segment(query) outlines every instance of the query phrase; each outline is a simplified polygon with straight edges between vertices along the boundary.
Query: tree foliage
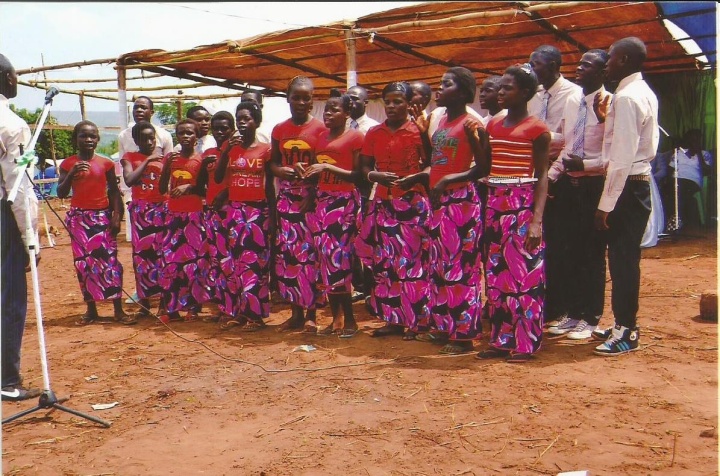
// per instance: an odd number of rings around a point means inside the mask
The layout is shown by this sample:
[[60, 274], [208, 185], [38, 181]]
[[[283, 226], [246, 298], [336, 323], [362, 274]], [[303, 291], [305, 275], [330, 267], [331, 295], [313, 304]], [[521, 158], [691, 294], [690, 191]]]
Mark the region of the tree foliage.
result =
[[[154, 107], [155, 114], [163, 125], [169, 125], [177, 123], [177, 108], [175, 104], [156, 104]], [[198, 104], [191, 101], [189, 102], [183, 102], [182, 109], [182, 118], [186, 117], [188, 109]]]
[[111, 143], [103, 145], [99, 145], [96, 149], [97, 153], [105, 155], [108, 157], [110, 157], [119, 150], [119, 146], [118, 139], [114, 139]]
[[[40, 134], [35, 147], [35, 151], [41, 164], [46, 161], [51, 162], [53, 158], [60, 160], [70, 156], [75, 153], [72, 141], [72, 132], [63, 130], [43, 130]], [[39, 119], [43, 110], [39, 108], [32, 112], [26, 109], [17, 109], [13, 104], [9, 107], [28, 124], [32, 129]], [[45, 125], [58, 125], [57, 121], [50, 113], [46, 120]]]

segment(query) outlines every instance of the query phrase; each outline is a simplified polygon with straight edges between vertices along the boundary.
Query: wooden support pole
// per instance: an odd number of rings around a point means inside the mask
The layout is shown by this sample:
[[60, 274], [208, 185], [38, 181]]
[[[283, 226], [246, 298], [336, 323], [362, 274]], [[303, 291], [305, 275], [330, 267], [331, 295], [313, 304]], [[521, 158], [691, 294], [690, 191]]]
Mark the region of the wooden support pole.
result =
[[82, 92], [79, 95], [80, 107], [81, 117], [83, 121], [86, 120], [86, 115], [85, 98], [85, 94], [86, 93]]
[[21, 75], [35, 73], [44, 71], [48, 71], [68, 68], [85, 66], [98, 64], [111, 63], [115, 63], [117, 58], [107, 58], [103, 59], [84, 61], [48, 66], [44, 66], [37, 68], [32, 67], [30, 68], [18, 70], [16, 72], [17, 75]]
[[177, 120], [178, 122], [183, 119], [182, 115], [183, 109], [183, 101], [180, 97], [178, 100], [177, 98], [175, 102], [176, 106], [176, 114]]
[[124, 67], [118, 66], [117, 70], [118, 80], [118, 99], [119, 121], [120, 130], [124, 130], [128, 125], [129, 121], [127, 104], [126, 81], [126, 71]]
[[347, 29], [345, 33], [346, 41], [345, 43], [346, 47], [346, 66], [347, 72], [346, 87], [348, 89], [358, 84], [357, 77], [356, 52], [356, 46], [355, 39], [352, 27]]

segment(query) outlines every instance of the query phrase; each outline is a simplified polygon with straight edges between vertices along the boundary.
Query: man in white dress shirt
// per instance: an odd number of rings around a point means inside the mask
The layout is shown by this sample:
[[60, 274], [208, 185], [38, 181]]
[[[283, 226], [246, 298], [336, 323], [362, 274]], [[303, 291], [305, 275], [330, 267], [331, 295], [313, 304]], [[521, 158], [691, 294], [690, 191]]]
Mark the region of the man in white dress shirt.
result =
[[[2, 385], [1, 397], [3, 401], [18, 401], [40, 396], [41, 392], [38, 388], [27, 389], [22, 386], [22, 378], [20, 373], [21, 349], [27, 311], [27, 289], [26, 266], [30, 266], [26, 243], [31, 237], [25, 236], [27, 231], [37, 230], [37, 198], [27, 177], [20, 177], [21, 184], [11, 206], [7, 199], [18, 178], [19, 166], [15, 161], [22, 156], [22, 149], [30, 142], [31, 134], [28, 125], [9, 108], [9, 99], [17, 96], [17, 76], [14, 68], [5, 55], [0, 54], [0, 282], [0, 333], [2, 337], [1, 353]], [[27, 224], [28, 210], [31, 223]]]
[[616, 325], [610, 330], [592, 332], [594, 338], [606, 338], [604, 343], [595, 348], [596, 355], [614, 356], [638, 349], [640, 335], [637, 326], [637, 319], [640, 278], [641, 241], [650, 215], [650, 187], [651, 161], [655, 156], [659, 141], [658, 114], [658, 99], [644, 80], [641, 71], [647, 52], [644, 43], [636, 37], [629, 37], [616, 41], [610, 48], [606, 71], [608, 81], [619, 81], [607, 113], [603, 151], [603, 158], [606, 165], [606, 175], [603, 192], [595, 214], [595, 225], [598, 230], [607, 232], [609, 265], [612, 284], [612, 308]]
[[604, 233], [594, 230], [594, 216], [603, 188], [605, 171], [602, 158], [602, 149], [605, 117], [598, 118], [593, 108], [593, 104], [599, 104], [608, 95], [603, 85], [608, 54], [605, 50], [595, 49], [584, 53], [576, 70], [576, 81], [583, 89], [577, 94], [569, 96], [561, 123], [561, 129], [565, 145], [558, 160], [553, 162], [548, 173], [548, 179], [553, 182], [564, 179], [570, 184], [563, 199], [567, 202], [558, 210], [557, 223], [563, 233], [566, 244], [566, 253], [555, 258], [566, 262], [560, 269], [573, 271], [558, 277], [562, 280], [557, 284], [567, 291], [568, 315], [547, 330], [552, 335], [566, 335], [570, 339], [588, 339], [598, 324], [604, 309], [606, 268], [605, 264], [606, 242]]
[[368, 94], [366, 89], [358, 84], [349, 88], [346, 94], [350, 97], [352, 102], [350, 116], [345, 127], [359, 130], [365, 135], [371, 127], [379, 124], [379, 122], [369, 117], [366, 112], [366, 108], [368, 103]]
[[[564, 78], [560, 73], [562, 58], [561, 52], [553, 45], [541, 45], [530, 54], [529, 62], [540, 83], [537, 93], [528, 103], [528, 113], [544, 121], [550, 130], [551, 138], [549, 157], [551, 163], [556, 160], [564, 146], [564, 141], [561, 126], [566, 105], [569, 97], [581, 94], [581, 87]], [[567, 204], [569, 181], [564, 178], [553, 183], [549, 181], [549, 190], [543, 218], [543, 229], [546, 247], [544, 256], [546, 276], [545, 325], [550, 326], [557, 325], [568, 312], [568, 295], [562, 284], [562, 277], [572, 271], [561, 267], [568, 263], [561, 258], [567, 253], [566, 238], [559, 217], [567, 213], [561, 209]]]

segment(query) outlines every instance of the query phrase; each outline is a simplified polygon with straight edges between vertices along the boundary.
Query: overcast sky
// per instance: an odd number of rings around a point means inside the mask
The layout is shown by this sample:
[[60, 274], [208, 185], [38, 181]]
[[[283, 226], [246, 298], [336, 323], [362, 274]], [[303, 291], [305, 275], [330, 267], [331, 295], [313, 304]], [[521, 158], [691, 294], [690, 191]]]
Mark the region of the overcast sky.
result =
[[[115, 58], [122, 54], [145, 49], [181, 50], [231, 39], [241, 39], [263, 33], [299, 27], [324, 24], [345, 19], [354, 19], [368, 14], [420, 2], [219, 2], [171, 3], [137, 2], [133, 3], [75, 2], [44, 3], [40, 2], [0, 2], [0, 52], [9, 58], [16, 69], [53, 65], [107, 58]], [[117, 74], [112, 67], [99, 65], [45, 73], [48, 79], [61, 79], [114, 78]], [[19, 85], [18, 96], [11, 102], [22, 108], [35, 109], [43, 106], [44, 91]], [[60, 94], [53, 101], [53, 110], [79, 110], [78, 95]], [[117, 110], [117, 102], [86, 98], [86, 110]], [[86, 85], [93, 88], [116, 88], [118, 84], [110, 82]], [[21, 76], [22, 80], [42, 79], [42, 73]], [[166, 84], [177, 84], [182, 81], [170, 78]], [[57, 85], [78, 90], [78, 85]], [[211, 94], [212, 90], [201, 88], [202, 94]], [[159, 84], [148, 81], [148, 85]]]

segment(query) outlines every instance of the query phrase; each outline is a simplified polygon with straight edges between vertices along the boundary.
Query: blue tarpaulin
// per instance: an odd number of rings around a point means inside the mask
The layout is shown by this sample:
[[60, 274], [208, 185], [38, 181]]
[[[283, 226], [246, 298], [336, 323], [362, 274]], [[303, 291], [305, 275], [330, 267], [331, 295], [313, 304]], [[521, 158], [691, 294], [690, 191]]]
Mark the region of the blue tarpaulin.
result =
[[716, 62], [716, 10], [717, 6], [715, 2], [657, 2], [664, 17], [671, 21], [687, 33], [698, 45], [702, 51], [707, 57], [710, 64], [714, 65]]

